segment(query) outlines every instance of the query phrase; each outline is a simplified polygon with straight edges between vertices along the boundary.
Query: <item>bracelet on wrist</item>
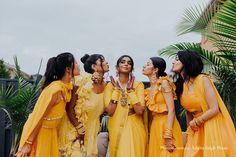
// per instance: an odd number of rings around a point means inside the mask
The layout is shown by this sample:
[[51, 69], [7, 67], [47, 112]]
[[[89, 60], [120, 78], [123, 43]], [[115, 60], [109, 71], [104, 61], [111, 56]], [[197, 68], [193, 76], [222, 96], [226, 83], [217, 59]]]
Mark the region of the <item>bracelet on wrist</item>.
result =
[[32, 141], [26, 140], [25, 144], [26, 143], [30, 145], [34, 144], [33, 143]]
[[111, 100], [112, 105], [113, 104], [117, 104], [119, 102], [115, 100]]

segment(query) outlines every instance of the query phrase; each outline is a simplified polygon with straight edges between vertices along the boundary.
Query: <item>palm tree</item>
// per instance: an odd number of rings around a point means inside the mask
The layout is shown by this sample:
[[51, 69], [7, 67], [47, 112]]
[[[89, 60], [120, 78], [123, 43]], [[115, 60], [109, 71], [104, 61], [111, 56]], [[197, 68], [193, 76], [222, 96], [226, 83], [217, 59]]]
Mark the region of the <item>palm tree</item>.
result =
[[233, 113], [236, 113], [236, 100], [235, 96], [236, 92], [236, 15], [235, 11], [236, 5], [236, 0], [228, 0], [220, 1], [214, 0], [204, 9], [205, 7], [196, 6], [186, 9], [183, 17], [177, 28], [179, 36], [180, 35], [193, 32], [202, 34], [201, 35], [212, 43], [214, 49], [207, 50], [202, 47], [200, 43], [188, 43], [188, 42], [171, 45], [159, 51], [160, 55], [166, 55], [170, 57], [176, 54], [180, 50], [187, 50], [185, 49], [193, 50], [199, 53], [202, 57], [208, 68], [204, 71], [214, 76], [216, 85], [231, 114], [234, 120]]
[[23, 126], [27, 119], [29, 114], [32, 110], [38, 98], [41, 87], [41, 82], [33, 83], [33, 84], [27, 81], [21, 77], [21, 73], [19, 63], [18, 65], [17, 57], [14, 58], [16, 69], [17, 76], [16, 78], [18, 86], [16, 91], [13, 90], [13, 86], [9, 85], [6, 89], [2, 88], [0, 90], [0, 108], [4, 110], [6, 112], [8, 119], [9, 117], [7, 127], [11, 127], [13, 132], [12, 146], [10, 154], [10, 156], [14, 156], [17, 150], [18, 146], [19, 146], [20, 136], [22, 132]]

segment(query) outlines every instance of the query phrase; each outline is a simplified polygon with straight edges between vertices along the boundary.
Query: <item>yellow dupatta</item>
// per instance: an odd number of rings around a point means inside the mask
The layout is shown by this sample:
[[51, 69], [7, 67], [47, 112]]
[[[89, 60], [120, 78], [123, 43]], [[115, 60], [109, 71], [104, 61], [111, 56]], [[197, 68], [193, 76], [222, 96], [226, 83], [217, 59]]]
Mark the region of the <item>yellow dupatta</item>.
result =
[[[205, 122], [204, 125], [204, 147], [213, 149], [216, 148], [216, 150], [212, 151], [204, 151], [204, 156], [211, 157], [219, 156], [222, 157], [230, 156], [230, 157], [236, 154], [236, 150], [233, 148], [236, 144], [236, 134], [234, 125], [229, 113], [214, 84], [212, 80], [208, 77], [210, 81], [214, 90], [219, 107], [220, 111], [220, 113], [223, 117], [223, 121], [220, 121], [218, 117], [220, 115], [219, 114]], [[206, 75], [200, 75], [198, 79], [200, 80], [196, 83], [198, 83], [198, 87], [200, 92], [196, 93], [201, 97], [205, 96], [205, 93], [203, 83], [203, 77], [207, 77]], [[206, 101], [207, 100], [203, 99], [204, 100], [202, 104], [200, 105], [204, 113], [208, 110], [208, 106]], [[228, 136], [231, 135], [229, 139], [226, 139], [228, 142], [228, 146], [232, 146], [229, 148], [225, 148], [231, 150], [226, 150], [227, 153], [225, 153], [224, 147], [226, 147], [222, 141], [224, 141], [226, 137]], [[225, 137], [222, 137], [221, 132], [222, 128], [226, 133]]]
[[35, 106], [33, 111], [29, 116], [24, 126], [19, 146], [19, 150], [22, 148], [26, 141], [32, 133], [34, 129], [35, 129], [37, 125], [43, 117], [44, 114], [51, 100], [52, 96], [56, 93], [60, 91], [64, 92], [63, 93], [66, 97], [66, 101], [69, 102], [71, 98], [71, 92], [72, 88], [73, 88], [71, 83], [66, 84], [61, 81], [54, 81], [50, 84], [44, 89], [43, 90], [38, 99]]

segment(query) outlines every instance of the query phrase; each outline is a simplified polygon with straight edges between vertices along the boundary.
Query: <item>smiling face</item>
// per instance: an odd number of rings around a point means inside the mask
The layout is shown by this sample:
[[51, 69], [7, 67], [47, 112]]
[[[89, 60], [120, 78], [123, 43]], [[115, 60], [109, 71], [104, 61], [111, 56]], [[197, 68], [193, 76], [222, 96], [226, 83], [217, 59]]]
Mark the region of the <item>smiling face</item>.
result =
[[184, 66], [183, 64], [179, 59], [178, 55], [176, 55], [176, 57], [172, 63], [172, 71], [176, 73], [181, 73], [182, 70]]
[[131, 72], [132, 70], [133, 64], [130, 58], [128, 57], [125, 57], [121, 58], [121, 59], [116, 67], [118, 72], [121, 73], [126, 73], [127, 74]]
[[146, 76], [150, 76], [154, 73], [156, 73], [156, 67], [155, 69], [151, 59], [149, 59], [143, 67], [142, 72], [142, 74]]

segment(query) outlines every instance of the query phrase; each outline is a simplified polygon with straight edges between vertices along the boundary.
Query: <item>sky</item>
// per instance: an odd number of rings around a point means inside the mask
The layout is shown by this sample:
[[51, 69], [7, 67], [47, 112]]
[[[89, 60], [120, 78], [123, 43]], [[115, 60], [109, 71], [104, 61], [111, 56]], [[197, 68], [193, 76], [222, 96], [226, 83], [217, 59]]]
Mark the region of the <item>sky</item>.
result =
[[[196, 5], [201, 5], [206, 4], [211, 0], [19, 0], [1, 0], [0, 7], [0, 58], [9, 63], [14, 65], [13, 56], [16, 55], [22, 71], [31, 74], [37, 73], [40, 64], [40, 60], [43, 59], [42, 65], [40, 73], [44, 75], [47, 59], [62, 52], [72, 52], [79, 63], [82, 70], [83, 65], [79, 60], [85, 53], [92, 54], [94, 53], [103, 54], [110, 66], [110, 71], [108, 75], [115, 75], [115, 65], [116, 61], [121, 55], [126, 54], [130, 55], [134, 59], [135, 65], [135, 69], [134, 74], [138, 80], [148, 80], [141, 72], [142, 67], [150, 57], [158, 56], [158, 50], [179, 42], [200, 42], [201, 37], [197, 34], [189, 34], [181, 36], [177, 36], [176, 27], [182, 16], [186, 8]], [[169, 73], [171, 68], [171, 59], [165, 58], [167, 62], [167, 68], [166, 72]]]

